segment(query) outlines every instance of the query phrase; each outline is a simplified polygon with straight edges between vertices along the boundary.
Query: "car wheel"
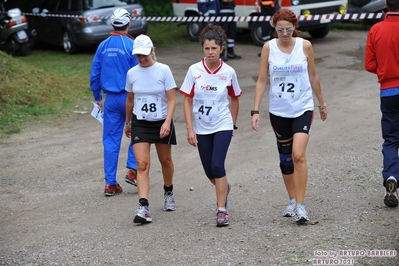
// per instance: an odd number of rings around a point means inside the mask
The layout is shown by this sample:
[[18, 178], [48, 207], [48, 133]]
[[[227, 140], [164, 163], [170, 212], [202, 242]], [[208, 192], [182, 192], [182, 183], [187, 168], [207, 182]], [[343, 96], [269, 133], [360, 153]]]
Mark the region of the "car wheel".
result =
[[255, 22], [251, 24], [250, 30], [251, 38], [254, 44], [258, 46], [263, 46], [262, 34], [262, 30], [261, 23], [259, 22]]
[[199, 36], [203, 28], [203, 23], [201, 22], [188, 22], [187, 25], [187, 32], [188, 36], [191, 41], [198, 41]]
[[18, 54], [21, 56], [25, 56], [27, 55], [28, 47], [28, 43], [21, 43], [23, 44], [19, 44], [19, 50]]
[[78, 47], [76, 43], [73, 40], [69, 32], [65, 30], [62, 35], [63, 39], [62, 40], [63, 50], [64, 48], [65, 53], [69, 54], [73, 54], [77, 52], [78, 51]]
[[310, 35], [314, 38], [323, 38], [327, 35], [329, 31], [329, 27], [331, 26], [327, 25], [325, 26], [317, 29], [311, 30], [308, 31]]

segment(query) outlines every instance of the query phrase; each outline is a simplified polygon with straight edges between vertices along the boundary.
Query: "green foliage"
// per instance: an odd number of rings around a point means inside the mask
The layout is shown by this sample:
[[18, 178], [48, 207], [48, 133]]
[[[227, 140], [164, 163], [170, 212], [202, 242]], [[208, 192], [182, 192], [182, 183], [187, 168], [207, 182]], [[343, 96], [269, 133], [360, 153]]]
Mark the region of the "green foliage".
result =
[[[0, 110], [0, 132], [8, 134], [19, 132], [23, 123], [34, 121], [45, 115], [62, 114], [66, 109], [70, 109], [77, 103], [77, 99], [83, 98], [90, 95], [90, 91], [88, 88], [88, 78], [91, 60], [85, 60], [83, 54], [79, 59], [52, 51], [37, 51], [25, 57], [13, 57], [0, 51], [0, 102], [2, 106]], [[41, 66], [40, 70], [37, 66]]]
[[142, 5], [145, 11], [147, 17], [151, 17], [156, 16], [164, 17], [173, 16], [172, 0], [139, 0], [138, 2]]

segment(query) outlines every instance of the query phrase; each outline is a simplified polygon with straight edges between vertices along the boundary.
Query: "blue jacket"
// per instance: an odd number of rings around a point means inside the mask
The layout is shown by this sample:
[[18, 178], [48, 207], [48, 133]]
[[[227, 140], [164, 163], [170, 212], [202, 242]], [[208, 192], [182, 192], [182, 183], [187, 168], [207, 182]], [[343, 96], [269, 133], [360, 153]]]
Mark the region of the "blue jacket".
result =
[[94, 56], [92, 63], [92, 67], [90, 75], [90, 85], [95, 101], [102, 101], [102, 92], [110, 92], [119, 93], [125, 90], [127, 70], [138, 64], [136, 57], [132, 54], [133, 46], [133, 37], [125, 33], [119, 32], [112, 32], [110, 37], [109, 37], [100, 43]]

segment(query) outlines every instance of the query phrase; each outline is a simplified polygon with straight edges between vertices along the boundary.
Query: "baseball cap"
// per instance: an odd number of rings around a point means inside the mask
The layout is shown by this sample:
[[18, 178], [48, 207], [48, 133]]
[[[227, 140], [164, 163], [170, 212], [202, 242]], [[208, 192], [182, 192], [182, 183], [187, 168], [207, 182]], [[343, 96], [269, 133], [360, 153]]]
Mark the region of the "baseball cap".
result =
[[134, 41], [133, 50], [132, 54], [138, 54], [149, 55], [151, 52], [152, 47], [153, 49], [153, 44], [151, 40], [147, 35], [142, 34], [137, 37], [136, 37]]
[[113, 11], [113, 12], [110, 19], [111, 20], [111, 24], [115, 27], [122, 27], [126, 25], [130, 22], [131, 18], [131, 16], [129, 12], [125, 9], [121, 8], [118, 8]]

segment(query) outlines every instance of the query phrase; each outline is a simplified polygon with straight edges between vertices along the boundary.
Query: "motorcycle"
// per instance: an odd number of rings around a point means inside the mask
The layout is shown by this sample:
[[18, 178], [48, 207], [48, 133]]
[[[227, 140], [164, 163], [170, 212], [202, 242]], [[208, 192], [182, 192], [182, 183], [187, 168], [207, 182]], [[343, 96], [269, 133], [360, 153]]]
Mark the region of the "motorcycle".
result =
[[0, 0], [0, 50], [4, 50], [7, 54], [24, 56], [27, 54], [28, 48], [29, 39], [28, 32], [28, 21], [19, 8], [15, 8], [11, 9], [6, 12], [3, 4], [8, 0]]
[[362, 13], [374, 13], [376, 14], [381, 13], [380, 19], [375, 17], [370, 19], [367, 18], [363, 19], [355, 19], [351, 22], [362, 22], [366, 25], [364, 26], [371, 25], [372, 25], [382, 20], [383, 20], [384, 14], [387, 10], [386, 4], [386, 0], [350, 0], [352, 1], [348, 1], [347, 9], [347, 13], [351, 14]]

